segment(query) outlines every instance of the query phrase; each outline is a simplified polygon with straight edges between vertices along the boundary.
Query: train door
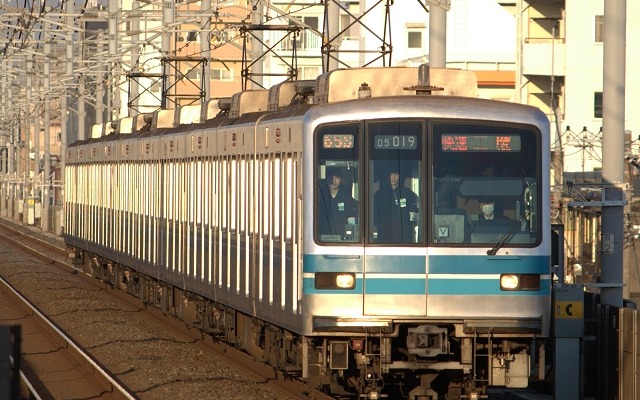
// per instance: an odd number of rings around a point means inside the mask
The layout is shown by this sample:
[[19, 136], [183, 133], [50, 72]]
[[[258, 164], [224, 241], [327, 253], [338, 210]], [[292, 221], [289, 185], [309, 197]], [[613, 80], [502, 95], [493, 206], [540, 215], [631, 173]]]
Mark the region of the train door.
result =
[[371, 122], [366, 125], [367, 146], [366, 150], [368, 157], [366, 185], [367, 203], [367, 237], [365, 243], [363, 283], [363, 314], [368, 315], [426, 315], [426, 248], [424, 244], [424, 208], [426, 197], [424, 190], [427, 186], [424, 175], [425, 159], [423, 151], [423, 123], [419, 121], [385, 121], [381, 122]]
[[[318, 131], [316, 138], [315, 202], [316, 228], [315, 240], [320, 246], [322, 254], [318, 254], [311, 263], [305, 263], [305, 272], [315, 271], [314, 289], [332, 297], [339, 302], [344, 314], [360, 315], [362, 311], [360, 304], [362, 293], [363, 258], [362, 215], [362, 198], [361, 127], [359, 123], [324, 125]], [[334, 312], [336, 308], [335, 303], [325, 302], [328, 312]]]

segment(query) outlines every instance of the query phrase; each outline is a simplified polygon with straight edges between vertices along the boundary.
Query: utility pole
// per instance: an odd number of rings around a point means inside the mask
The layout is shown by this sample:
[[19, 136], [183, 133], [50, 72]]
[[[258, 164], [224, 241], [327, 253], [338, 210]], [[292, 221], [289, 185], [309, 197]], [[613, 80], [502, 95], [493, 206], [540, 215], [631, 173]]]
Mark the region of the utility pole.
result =
[[[99, 80], [102, 91], [98, 90], [97, 94], [101, 99], [108, 98], [108, 119], [116, 119], [119, 115], [120, 93], [120, 89], [118, 80], [121, 75], [120, 70], [121, 61], [120, 60], [121, 56], [118, 52], [118, 29], [117, 31], [118, 22], [119, 0], [108, 0], [108, 46], [109, 64], [110, 68], [102, 79]], [[106, 82], [108, 76], [111, 83], [110, 88], [107, 87]], [[102, 118], [96, 120], [96, 123], [102, 123]], [[103, 111], [101, 109], [98, 114], [102, 115]]]
[[429, 63], [430, 67], [435, 67], [442, 68], [446, 67], [446, 20], [447, 12], [450, 8], [450, 0], [445, 0], [443, 1], [430, 1], [431, 4], [429, 16]]
[[[41, 180], [37, 179], [42, 186], [40, 198], [41, 210], [41, 226], [44, 231], [50, 231], [49, 219], [50, 215], [50, 191], [51, 187], [50, 168], [50, 103], [49, 93], [51, 80], [50, 71], [51, 37], [49, 22], [44, 24], [45, 29], [44, 34], [45, 39], [44, 50], [44, 69], [43, 78], [44, 82], [43, 86], [44, 90], [43, 97], [43, 124], [44, 146], [43, 175]], [[33, 206], [37, 207], [37, 203]]]
[[[162, 35], [162, 57], [166, 59], [170, 58], [172, 37], [174, 37], [175, 31], [174, 25], [175, 19], [175, 2], [172, 0], [163, 1], [163, 8], [162, 21], [164, 28], [164, 32]], [[173, 76], [171, 75], [172, 71], [169, 63], [163, 63], [163, 92], [161, 106], [163, 108], [168, 108], [167, 98], [172, 96], [171, 89], [175, 89]]]
[[623, 288], [624, 202], [624, 152], [625, 86], [626, 0], [606, 0], [604, 4], [603, 105], [603, 168], [602, 173], [604, 196], [603, 201], [610, 203], [602, 208], [602, 264], [601, 281], [603, 285], [601, 292], [601, 303], [618, 307], [623, 305]]
[[[199, 37], [200, 39], [200, 44], [203, 56], [209, 58], [211, 53], [210, 33], [211, 29], [211, 17], [207, 15], [202, 17], [201, 24], [201, 29]], [[201, 89], [204, 94], [204, 98], [202, 99], [202, 103], [206, 103], [210, 98], [210, 79], [211, 73], [210, 60], [208, 60], [204, 67], [202, 83], [202, 87]], [[202, 10], [208, 10], [211, 8], [211, 0], [202, 0]]]
[[[262, 60], [264, 33], [262, 30], [258, 30], [252, 33], [251, 46], [250, 52], [251, 56], [250, 68], [251, 82], [251, 89], [256, 90], [264, 87], [263, 58]], [[262, 0], [255, 0], [252, 13], [252, 22], [254, 26], [261, 26], [263, 22], [264, 6]]]

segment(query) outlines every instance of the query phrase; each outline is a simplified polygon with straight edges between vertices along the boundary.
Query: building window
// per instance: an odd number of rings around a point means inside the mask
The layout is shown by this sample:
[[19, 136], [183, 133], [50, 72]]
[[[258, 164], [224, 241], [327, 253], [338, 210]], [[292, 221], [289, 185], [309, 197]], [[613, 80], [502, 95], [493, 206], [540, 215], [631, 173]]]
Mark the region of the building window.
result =
[[595, 18], [595, 32], [594, 41], [597, 43], [603, 43], [604, 39], [603, 35], [604, 29], [604, 16], [602, 15], [596, 15]]
[[188, 67], [191, 68], [187, 71], [186, 76], [188, 79], [193, 81], [201, 79], [200, 78], [200, 69], [197, 67]]
[[343, 39], [357, 38], [357, 24], [350, 24], [353, 22], [353, 18], [349, 15], [340, 15], [340, 31], [344, 31], [343, 35]]
[[408, 42], [408, 48], [422, 48], [422, 32], [420, 31], [409, 31], [407, 36]]
[[318, 76], [320, 73], [320, 67], [314, 66], [302, 66], [304, 67], [299, 67], [301, 79], [306, 80], [315, 80]]
[[304, 23], [312, 28], [317, 30], [319, 26], [319, 18], [316, 16], [304, 16], [303, 15], [302, 20]]
[[215, 44], [225, 43], [233, 39], [236, 35], [235, 33], [231, 35], [231, 29], [223, 29], [221, 30], [213, 30], [211, 33], [212, 42]]
[[215, 80], [226, 81], [232, 81], [233, 79], [233, 69], [228, 70], [223, 68], [212, 68], [211, 71], [211, 79]]
[[423, 36], [425, 31], [427, 27], [425, 23], [419, 22], [408, 22], [405, 24], [407, 35], [407, 49], [423, 49]]
[[603, 114], [603, 93], [601, 92], [595, 92], [594, 95], [594, 117], [597, 118], [602, 118]]

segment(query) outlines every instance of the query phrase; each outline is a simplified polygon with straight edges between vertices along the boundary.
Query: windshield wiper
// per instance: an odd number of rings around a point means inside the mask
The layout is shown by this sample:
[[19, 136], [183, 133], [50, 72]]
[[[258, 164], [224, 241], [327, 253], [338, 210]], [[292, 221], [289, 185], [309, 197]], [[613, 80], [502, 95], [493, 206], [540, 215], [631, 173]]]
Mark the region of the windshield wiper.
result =
[[521, 227], [523, 222], [527, 219], [527, 214], [523, 214], [518, 220], [517, 219], [511, 228], [506, 232], [494, 246], [492, 249], [487, 250], [487, 255], [495, 255], [499, 249], [503, 247], [515, 234], [520, 227]]
[[509, 230], [509, 231], [505, 233], [495, 245], [495, 246], [487, 251], [487, 255], [495, 255], [499, 249], [503, 247], [515, 234], [518, 229], [522, 224], [525, 220], [529, 222], [530, 230], [532, 227], [531, 223], [532, 213], [532, 204], [533, 198], [532, 191], [533, 189], [531, 184], [527, 182], [526, 185], [527, 186], [524, 192], [524, 199], [525, 211]]

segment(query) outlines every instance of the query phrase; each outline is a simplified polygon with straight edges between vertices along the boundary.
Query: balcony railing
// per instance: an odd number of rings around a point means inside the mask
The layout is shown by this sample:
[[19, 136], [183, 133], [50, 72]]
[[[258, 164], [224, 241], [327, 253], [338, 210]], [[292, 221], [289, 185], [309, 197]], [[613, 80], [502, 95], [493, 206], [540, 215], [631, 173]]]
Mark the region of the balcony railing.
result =
[[[319, 50], [321, 47], [322, 39], [318, 34], [304, 29], [295, 39], [296, 50]], [[294, 33], [287, 35], [286, 32], [275, 31], [270, 33], [270, 37], [271, 43], [278, 43], [273, 49], [277, 51], [292, 51], [294, 48]]]

